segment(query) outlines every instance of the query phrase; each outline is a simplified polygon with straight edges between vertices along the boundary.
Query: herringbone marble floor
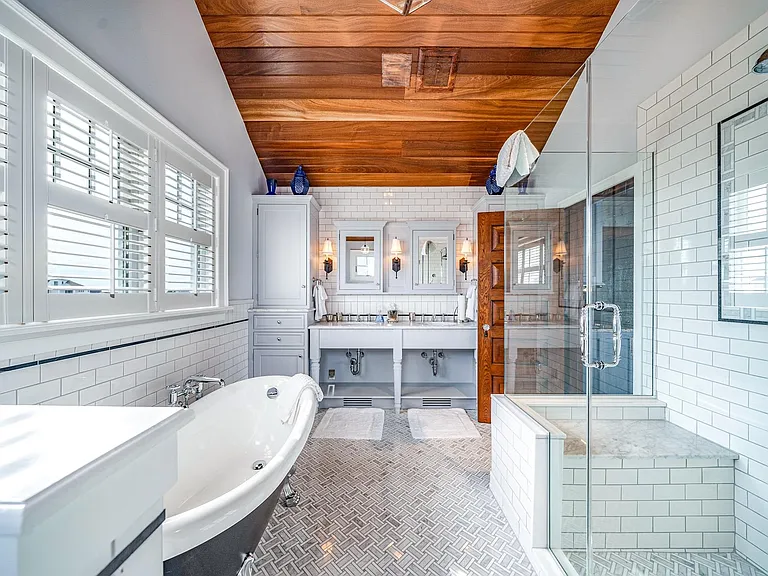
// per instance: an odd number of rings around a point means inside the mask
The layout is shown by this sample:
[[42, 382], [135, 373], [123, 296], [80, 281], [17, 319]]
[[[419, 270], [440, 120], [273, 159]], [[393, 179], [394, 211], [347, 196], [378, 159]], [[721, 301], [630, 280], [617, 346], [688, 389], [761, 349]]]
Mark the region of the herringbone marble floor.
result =
[[[768, 576], [765, 572], [756, 568], [739, 555], [734, 553], [666, 553], [647, 551], [630, 552], [626, 551], [614, 552], [600, 551], [595, 553], [594, 571], [593, 576]], [[585, 574], [585, 553], [571, 552], [567, 554], [570, 561], [579, 574]]]
[[257, 550], [261, 572], [264, 576], [533, 576], [529, 561], [508, 525], [489, 489], [490, 451], [490, 426], [477, 424], [482, 439], [415, 441], [410, 435], [406, 413], [397, 414], [387, 411], [382, 441], [361, 441], [310, 439], [298, 461], [293, 486], [301, 493], [302, 501], [296, 508], [288, 509], [278, 506]]

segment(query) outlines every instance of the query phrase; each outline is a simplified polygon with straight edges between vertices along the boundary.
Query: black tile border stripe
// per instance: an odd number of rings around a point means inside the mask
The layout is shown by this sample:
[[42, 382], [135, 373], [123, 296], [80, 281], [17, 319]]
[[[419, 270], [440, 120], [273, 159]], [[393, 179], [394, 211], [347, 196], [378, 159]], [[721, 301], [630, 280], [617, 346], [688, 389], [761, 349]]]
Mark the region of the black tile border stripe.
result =
[[166, 512], [164, 509], [153, 521], [142, 530], [136, 538], [132, 541], [119, 553], [112, 559], [106, 567], [99, 572], [97, 576], [111, 576], [117, 572], [120, 568], [133, 554], [162, 524], [166, 517]]
[[0, 373], [8, 372], [21, 369], [60, 361], [89, 355], [138, 345], [151, 342], [158, 341], [203, 331], [230, 326], [248, 321], [248, 318], [211, 326], [198, 328], [171, 334], [109, 346], [48, 358], [4, 367], [0, 367]]

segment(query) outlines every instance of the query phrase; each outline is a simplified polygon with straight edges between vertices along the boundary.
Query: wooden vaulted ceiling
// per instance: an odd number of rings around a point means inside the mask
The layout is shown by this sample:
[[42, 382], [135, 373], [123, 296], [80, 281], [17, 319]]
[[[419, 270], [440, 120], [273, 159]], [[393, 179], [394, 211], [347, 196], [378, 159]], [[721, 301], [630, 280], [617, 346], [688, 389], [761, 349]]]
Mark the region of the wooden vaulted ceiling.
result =
[[[568, 90], [558, 93], [593, 50], [619, 0], [435, 0], [405, 18], [378, 0], [197, 0], [197, 4], [266, 175], [287, 186], [297, 165], [303, 164], [313, 186], [458, 186], [483, 184], [503, 142], [515, 130], [523, 129], [556, 95], [558, 100], [548, 107], [528, 133], [539, 149], [545, 144], [569, 96]], [[415, 90], [420, 48], [459, 48], [458, 67], [453, 91], [427, 92]], [[409, 53], [413, 60], [409, 87], [382, 87], [382, 53]]]

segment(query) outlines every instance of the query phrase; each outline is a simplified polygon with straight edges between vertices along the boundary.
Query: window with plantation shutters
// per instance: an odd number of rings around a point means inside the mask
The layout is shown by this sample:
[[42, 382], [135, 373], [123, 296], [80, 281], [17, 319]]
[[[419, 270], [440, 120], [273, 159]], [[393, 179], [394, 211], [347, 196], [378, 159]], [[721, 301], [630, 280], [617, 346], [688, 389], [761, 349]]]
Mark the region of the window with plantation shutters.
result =
[[168, 149], [164, 166], [164, 221], [163, 225], [165, 237], [164, 264], [165, 304], [169, 308], [208, 306], [213, 305], [215, 289], [215, 252], [214, 243], [215, 221], [215, 202], [213, 181], [210, 175], [186, 162], [183, 158]]
[[45, 268], [38, 268], [38, 278], [45, 276], [46, 310], [37, 305], [37, 318], [58, 319], [151, 311], [153, 270], [151, 225], [153, 206], [149, 135], [73, 89], [70, 85], [54, 76], [45, 99], [45, 146], [46, 208], [44, 216], [46, 225], [39, 238], [44, 234], [47, 253]]

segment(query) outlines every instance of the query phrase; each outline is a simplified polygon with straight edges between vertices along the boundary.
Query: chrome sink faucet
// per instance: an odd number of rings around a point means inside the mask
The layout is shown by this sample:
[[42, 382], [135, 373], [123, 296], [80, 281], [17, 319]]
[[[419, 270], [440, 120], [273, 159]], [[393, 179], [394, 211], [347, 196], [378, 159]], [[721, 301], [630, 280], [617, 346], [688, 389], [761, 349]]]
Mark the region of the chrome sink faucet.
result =
[[217, 383], [221, 389], [225, 384], [224, 380], [220, 378], [216, 378], [199, 375], [195, 375], [186, 379], [183, 384], [170, 385], [166, 387], [169, 391], [169, 405], [188, 409], [190, 397], [194, 397], [197, 401], [202, 398], [204, 390], [204, 384], [209, 383]]

